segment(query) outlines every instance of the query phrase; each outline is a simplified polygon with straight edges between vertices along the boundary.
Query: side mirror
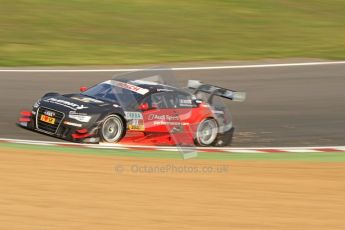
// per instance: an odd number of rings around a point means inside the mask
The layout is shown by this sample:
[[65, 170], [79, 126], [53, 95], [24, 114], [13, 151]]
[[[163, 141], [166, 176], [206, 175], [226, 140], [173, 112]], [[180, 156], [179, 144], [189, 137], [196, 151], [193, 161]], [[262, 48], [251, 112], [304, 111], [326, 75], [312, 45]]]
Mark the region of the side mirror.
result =
[[140, 104], [138, 108], [143, 111], [145, 111], [149, 109], [149, 107], [148, 103], [144, 103]]
[[80, 87], [80, 92], [85, 92], [88, 88], [84, 86]]

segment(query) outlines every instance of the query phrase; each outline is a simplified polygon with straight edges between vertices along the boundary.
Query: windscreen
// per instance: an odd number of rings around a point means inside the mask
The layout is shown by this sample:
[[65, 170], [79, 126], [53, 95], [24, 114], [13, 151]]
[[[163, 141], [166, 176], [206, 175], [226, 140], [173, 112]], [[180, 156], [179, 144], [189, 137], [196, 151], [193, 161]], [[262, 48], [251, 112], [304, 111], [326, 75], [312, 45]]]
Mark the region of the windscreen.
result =
[[140, 88], [130, 84], [113, 80], [111, 80], [99, 84], [93, 87], [82, 93], [82, 95], [88, 96], [99, 100], [103, 100], [118, 104], [122, 106], [128, 106], [137, 103], [148, 91], [145, 89]]

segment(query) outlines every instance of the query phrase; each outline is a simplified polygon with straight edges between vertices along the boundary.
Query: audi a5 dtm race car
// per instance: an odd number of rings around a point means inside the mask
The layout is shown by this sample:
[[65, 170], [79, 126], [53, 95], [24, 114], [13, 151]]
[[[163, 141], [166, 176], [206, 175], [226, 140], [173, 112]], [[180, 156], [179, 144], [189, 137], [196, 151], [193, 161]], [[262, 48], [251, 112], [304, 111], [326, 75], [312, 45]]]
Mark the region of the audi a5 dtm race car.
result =
[[243, 101], [246, 95], [242, 93], [192, 80], [188, 82], [189, 91], [171, 86], [149, 81], [139, 80], [113, 79], [98, 84], [90, 88], [80, 87], [80, 93], [72, 94], [47, 93], [34, 104], [31, 111], [22, 111], [19, 120], [18, 125], [25, 128], [73, 142], [88, 143], [95, 143], [104, 142], [115, 143], [129, 140], [142, 144], [148, 143], [159, 145], [176, 145], [223, 146], [231, 143], [234, 130], [230, 116], [225, 107], [215, 105], [214, 98], [221, 97], [232, 100]]

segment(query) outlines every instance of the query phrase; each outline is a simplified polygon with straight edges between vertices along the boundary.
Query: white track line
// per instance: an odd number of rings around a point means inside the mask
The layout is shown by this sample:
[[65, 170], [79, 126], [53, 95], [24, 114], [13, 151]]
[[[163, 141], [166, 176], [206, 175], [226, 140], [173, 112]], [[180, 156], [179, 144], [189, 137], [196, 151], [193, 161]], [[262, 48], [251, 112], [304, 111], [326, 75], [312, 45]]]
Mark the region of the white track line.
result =
[[0, 69], [0, 72], [24, 72], [28, 73], [33, 72], [40, 72], [47, 73], [52, 72], [56, 73], [63, 72], [61, 73], [86, 72], [122, 72], [145, 71], [165, 71], [169, 70], [178, 71], [201, 70], [207, 70], [230, 69], [234, 69], [257, 68], [262, 68], [285, 67], [309, 66], [328, 65], [334, 65], [345, 64], [345, 61], [329, 61], [327, 62], [314, 62], [292, 63], [270, 64], [264, 64], [242, 65], [236, 65], [216, 66], [212, 66], [190, 67], [183, 67], [161, 68], [134, 68], [128, 69], [124, 68], [120, 69]]
[[[129, 149], [133, 150], [142, 148], [155, 150], [168, 151], [178, 151], [179, 148], [172, 146], [145, 146], [113, 144], [103, 144], [105, 143], [97, 144], [83, 144], [67, 142], [56, 142], [44, 141], [26, 140], [16, 139], [0, 138], [0, 141], [4, 142], [13, 143], [23, 144], [38, 145], [61, 146], [75, 146], [88, 148], [99, 149], [112, 149], [116, 150], [123, 149]], [[195, 149], [204, 152], [217, 150], [222, 152], [237, 153], [262, 153], [274, 151], [280, 151], [290, 153], [302, 153], [309, 152], [307, 153], [316, 152], [325, 152], [322, 150], [327, 150], [329, 153], [328, 149], [333, 149], [336, 151], [345, 151], [345, 146], [318, 146], [314, 147], [268, 147], [264, 148], [262, 147], [258, 148], [248, 147], [250, 148], [226, 147], [216, 147], [212, 148], [208, 147], [199, 147], [191, 148], [192, 150]]]

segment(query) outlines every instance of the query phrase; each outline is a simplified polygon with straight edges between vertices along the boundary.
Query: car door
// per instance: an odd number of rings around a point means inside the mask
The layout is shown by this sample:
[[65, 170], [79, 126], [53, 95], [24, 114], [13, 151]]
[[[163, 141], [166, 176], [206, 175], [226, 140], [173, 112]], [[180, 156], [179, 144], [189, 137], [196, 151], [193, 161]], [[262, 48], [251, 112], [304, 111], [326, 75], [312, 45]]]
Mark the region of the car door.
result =
[[175, 106], [170, 99], [172, 98], [171, 92], [158, 92], [150, 95], [149, 97], [145, 98], [141, 105], [147, 106], [143, 113], [145, 128], [145, 132], [170, 132], [171, 127], [179, 124], [179, 117], [175, 110]]

